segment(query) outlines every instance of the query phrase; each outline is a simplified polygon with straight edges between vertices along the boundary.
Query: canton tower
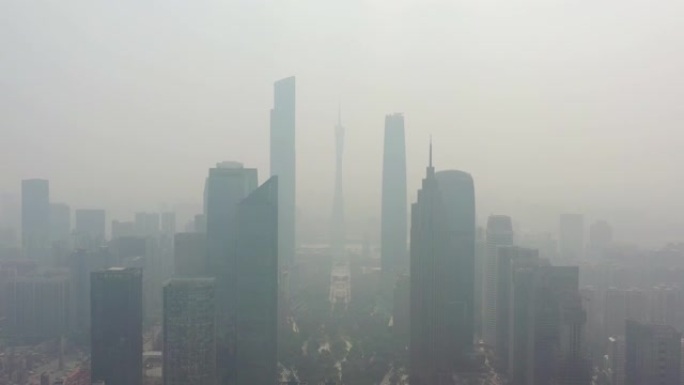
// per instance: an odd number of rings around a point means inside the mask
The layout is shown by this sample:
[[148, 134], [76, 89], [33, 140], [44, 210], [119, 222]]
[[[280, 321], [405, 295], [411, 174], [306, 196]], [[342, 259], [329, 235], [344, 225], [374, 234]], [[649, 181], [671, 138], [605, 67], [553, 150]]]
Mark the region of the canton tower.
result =
[[335, 128], [336, 152], [336, 165], [335, 184], [332, 214], [331, 229], [331, 250], [334, 258], [341, 258], [345, 256], [346, 233], [345, 224], [342, 176], [343, 153], [344, 145], [344, 136], [345, 130], [341, 123], [341, 111], [338, 110], [338, 122]]

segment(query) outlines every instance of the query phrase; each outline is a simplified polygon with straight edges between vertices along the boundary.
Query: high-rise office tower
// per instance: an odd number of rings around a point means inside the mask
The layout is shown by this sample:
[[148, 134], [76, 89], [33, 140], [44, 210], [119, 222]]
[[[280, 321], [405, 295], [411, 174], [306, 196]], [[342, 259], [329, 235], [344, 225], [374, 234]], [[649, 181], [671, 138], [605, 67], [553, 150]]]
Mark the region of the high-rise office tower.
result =
[[660, 385], [681, 384], [681, 333], [675, 330], [672, 326], [666, 325], [645, 324], [632, 320], [626, 320], [625, 353], [626, 358], [625, 367], [625, 385]]
[[237, 210], [237, 228], [235, 268], [235, 287], [236, 299], [235, 303], [236, 331], [234, 385], [271, 384], [278, 380], [277, 363], [278, 289], [278, 253], [279, 177], [272, 177], [240, 203]]
[[237, 212], [239, 203], [258, 187], [258, 174], [256, 169], [244, 168], [242, 164], [237, 162], [223, 162], [209, 170], [209, 175], [206, 181], [205, 212], [207, 220], [207, 275], [216, 278], [216, 288], [218, 321], [217, 325], [219, 337], [224, 337], [233, 324], [232, 320], [235, 309], [234, 303], [235, 267], [235, 245], [237, 225]]
[[470, 174], [455, 170], [446, 170], [435, 173], [438, 183], [442, 201], [445, 209], [447, 229], [451, 240], [450, 251], [451, 255], [445, 259], [445, 268], [453, 274], [453, 278], [445, 281], [442, 289], [453, 293], [452, 306], [443, 310], [455, 312], [450, 317], [458, 322], [453, 326], [457, 333], [456, 348], [461, 355], [472, 349], [474, 334], [474, 309], [475, 241], [476, 236], [475, 219], [475, 197], [473, 180]]
[[108, 384], [142, 385], [142, 269], [131, 268], [113, 268], [106, 270], [91, 273], [91, 381], [103, 381]]
[[279, 256], [282, 270], [286, 270], [294, 263], [296, 236], [296, 148], [295, 144], [296, 124], [296, 86], [295, 77], [290, 77], [277, 81], [274, 85], [274, 105], [270, 113], [270, 176], [278, 176], [279, 192], [279, 199], [278, 203], [279, 211]]
[[577, 267], [541, 266], [516, 268], [513, 277], [513, 288], [511, 308], [509, 376], [512, 385], [578, 384], [583, 385], [590, 385], [589, 362], [584, 358], [581, 343], [582, 328], [586, 319], [582, 308], [578, 291], [579, 271]]
[[341, 117], [338, 112], [338, 123], [335, 127], [336, 159], [336, 168], [333, 205], [331, 225], [331, 250], [334, 258], [342, 258], [345, 254], [346, 232], [344, 210], [343, 185], [343, 177], [342, 173], [343, 163], [344, 136], [345, 130], [341, 123]]
[[455, 219], [449, 216], [431, 160], [416, 200], [411, 209], [410, 276], [410, 363], [409, 372], [411, 383], [419, 385], [438, 384], [451, 377], [459, 357], [459, 332], [456, 327], [464, 318], [462, 312], [463, 304], [458, 301], [458, 293], [454, 290], [458, 272], [454, 270], [456, 255], [453, 240], [453, 231], [449, 221]]
[[503, 371], [508, 371], [510, 348], [510, 331], [512, 309], [511, 300], [511, 294], [513, 291], [513, 274], [515, 270], [524, 267], [532, 267], [539, 264], [539, 250], [523, 248], [514, 246], [505, 246], [498, 249], [497, 273], [497, 302], [495, 348], [497, 366]]
[[69, 240], [71, 233], [71, 212], [70, 208], [67, 204], [59, 203], [50, 203], [50, 237], [52, 242], [60, 242]]
[[483, 313], [482, 318], [483, 324], [482, 328], [483, 338], [486, 343], [493, 347], [496, 345], [496, 332], [497, 298], [498, 294], [497, 287], [497, 269], [498, 251], [499, 247], [513, 245], [513, 236], [512, 221], [509, 216], [499, 215], [491, 215], [488, 219], [486, 233], [486, 249], [485, 262], [483, 268]]
[[58, 338], [69, 332], [71, 320], [69, 313], [72, 302], [70, 287], [69, 276], [60, 272], [52, 272], [48, 274], [22, 274], [18, 269], [14, 269], [10, 266], [2, 265], [3, 274], [0, 280], [0, 312], [3, 318], [3, 333], [12, 340], [19, 341], [23, 339], [31, 341], [41, 341]]
[[25, 256], [32, 259], [45, 261], [49, 252], [50, 228], [49, 182], [46, 180], [36, 179], [22, 180], [22, 244]]
[[610, 337], [608, 340], [607, 354], [608, 353], [610, 368], [610, 385], [625, 385], [625, 363], [626, 359], [625, 354], [626, 349], [624, 336], [619, 336], [617, 337]]
[[102, 246], [105, 241], [105, 233], [106, 215], [105, 210], [97, 209], [77, 209], [75, 212], [75, 224], [74, 231], [76, 238], [77, 247], [92, 249]]
[[562, 214], [560, 217], [559, 236], [560, 256], [564, 261], [575, 261], [584, 257], [584, 217], [580, 214]]
[[242, 164], [237, 162], [220, 162], [216, 167], [209, 170], [209, 175], [206, 180], [204, 210], [206, 221], [206, 240], [207, 250], [206, 259], [207, 276], [215, 277], [216, 295], [217, 325], [217, 358], [219, 363], [217, 367], [220, 385], [234, 384], [235, 366], [235, 327], [237, 282], [236, 259], [236, 244], [238, 225], [238, 207], [241, 201], [257, 188], [258, 176], [256, 169], [244, 168]]
[[180, 278], [171, 280], [164, 286], [163, 347], [163, 385], [216, 385], [216, 350], [215, 297], [214, 278]]
[[381, 215], [381, 262], [382, 270], [388, 272], [406, 270], [409, 265], [407, 258], [407, 194], [404, 116], [399, 113], [385, 116], [384, 148], [383, 163]]

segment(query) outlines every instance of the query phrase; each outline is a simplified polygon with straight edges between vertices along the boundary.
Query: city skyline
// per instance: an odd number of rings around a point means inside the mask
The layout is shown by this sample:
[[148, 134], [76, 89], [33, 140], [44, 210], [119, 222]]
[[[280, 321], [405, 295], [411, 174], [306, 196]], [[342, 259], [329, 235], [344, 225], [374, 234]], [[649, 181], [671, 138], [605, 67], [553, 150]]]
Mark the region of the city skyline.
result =
[[92, 2], [77, 0], [61, 3], [9, 2], [0, 13], [0, 43], [7, 53], [0, 76], [0, 384], [27, 385], [680, 385], [684, 374], [684, 216], [681, 139], [682, 51], [684, 4], [676, 0], [588, 2], [403, 0], [333, 2], [264, 0], [260, 2]]
[[[522, 0], [526, 23], [505, 17], [511, 5], [490, 6], [469, 0], [463, 9], [439, 0], [440, 11], [432, 24], [412, 11], [415, 0], [396, 5], [341, 4], [309, 10], [302, 4], [288, 6], [271, 33], [261, 34], [251, 26], [271, 24], [274, 15], [260, 7], [238, 7], [241, 13], [215, 3], [207, 8], [167, 3], [158, 11], [179, 17], [161, 20], [145, 5], [63, 5], [53, 12], [73, 21], [74, 29], [27, 3], [6, 10], [16, 23], [8, 24], [2, 42], [14, 53], [15, 63], [2, 74], [7, 100], [0, 122], [8, 134], [0, 145], [4, 178], [0, 180], [0, 191], [19, 194], [15, 181], [32, 177], [51, 179], [54, 201], [69, 202], [72, 208], [106, 207], [115, 219], [143, 209], [201, 204], [203, 169], [229, 156], [268, 173], [268, 117], [264, 113], [272, 104], [272, 81], [296, 73], [300, 89], [298, 117], [298, 207], [321, 224], [328, 220], [333, 177], [331, 166], [319, 161], [335, 150], [327, 129], [341, 100], [345, 107], [345, 124], [359, 132], [346, 138], [347, 154], [364, 154], [362, 162], [349, 162], [345, 171], [347, 181], [346, 201], [349, 219], [363, 224], [379, 218], [381, 168], [364, 166], [378, 163], [382, 141], [381, 120], [386, 112], [401, 111], [408, 117], [407, 178], [409, 195], [417, 191], [426, 154], [423, 143], [431, 133], [453, 151], [442, 151], [436, 160], [446, 168], [465, 169], [478, 180], [479, 222], [489, 214], [508, 213], [533, 228], [555, 228], [559, 212], [579, 212], [615, 223], [616, 239], [658, 244], [675, 237], [681, 212], [677, 164], [683, 163], [670, 134], [676, 132], [678, 104], [670, 92], [680, 57], [667, 49], [662, 37], [677, 32], [672, 19], [681, 6], [673, 0], [664, 0], [656, 10], [639, 1], [624, 11], [623, 23], [610, 16], [609, 5], [567, 7], [559, 2], [542, 8], [532, 0]], [[78, 27], [104, 39], [101, 49], [87, 44], [65, 47], [61, 42], [79, 38]], [[298, 28], [287, 27], [289, 21], [305, 20], [322, 29], [330, 39], [316, 39]], [[12, 38], [22, 35], [58, 64], [50, 67]], [[246, 28], [246, 35], [220, 33], [228, 19]], [[140, 18], [125, 33], [113, 26], [129, 20], [126, 10]], [[555, 172], [568, 164], [581, 171], [557, 179]], [[501, 56], [499, 41], [523, 48]], [[421, 41], [440, 41], [443, 27], [449, 37], [441, 48]], [[145, 38], [164, 47], [159, 50], [145, 50]], [[292, 55], [304, 49], [327, 60], [311, 60], [311, 55]], [[653, 154], [632, 165], [633, 153]], [[45, 25], [31, 23], [36, 14], [47, 18]], [[100, 18], [108, 22], [92, 26], [84, 20]], [[638, 180], [623, 180], [619, 175], [640, 174]], [[352, 42], [373, 36], [357, 50]], [[248, 49], [246, 36], [252, 38], [259, 49]], [[637, 89], [624, 94], [624, 81]], [[423, 63], [437, 63], [435, 70], [426, 70]], [[507, 161], [492, 162], [491, 152]], [[148, 16], [159, 31], [143, 21]], [[159, 69], [149, 77], [150, 64]], [[548, 48], [554, 54], [538, 56]], [[178, 182], [176, 189], [161, 188]], [[646, 186], [663, 186], [656, 192]], [[497, 193], [509, 190], [511, 198]], [[377, 30], [386, 24], [388, 33]], [[481, 39], [491, 44], [474, 44]]]

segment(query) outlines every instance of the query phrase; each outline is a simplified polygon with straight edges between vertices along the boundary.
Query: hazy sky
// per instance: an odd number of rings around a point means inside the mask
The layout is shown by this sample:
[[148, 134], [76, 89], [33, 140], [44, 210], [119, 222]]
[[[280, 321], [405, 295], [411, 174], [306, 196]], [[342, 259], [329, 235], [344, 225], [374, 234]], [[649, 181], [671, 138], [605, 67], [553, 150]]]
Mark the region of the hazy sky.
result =
[[272, 82], [285, 76], [297, 75], [298, 202], [306, 218], [327, 218], [331, 208], [334, 158], [333, 132], [338, 102], [342, 103], [344, 124], [347, 128], [345, 170], [348, 215], [363, 222], [378, 216], [384, 114], [403, 111], [407, 123], [409, 197], [412, 201], [425, 169], [429, 134], [433, 134], [437, 169], [458, 168], [474, 174], [480, 219], [493, 212], [554, 218], [558, 211], [580, 211], [619, 218], [618, 212], [628, 212], [633, 224], [619, 223], [615, 227], [654, 226], [657, 218], [673, 224], [684, 214], [683, 149], [684, 91], [684, 28], [681, 24], [684, 3], [678, 0], [343, 0], [221, 0], [119, 0], [3, 0], [0, 6], [0, 191], [16, 192], [23, 177], [49, 177], [53, 201], [65, 201], [76, 207], [103, 207], [124, 220], [132, 211], [158, 208], [160, 204], [200, 203], [206, 169], [221, 160], [238, 160], [258, 169], [263, 182], [268, 174], [268, 117], [272, 102]]

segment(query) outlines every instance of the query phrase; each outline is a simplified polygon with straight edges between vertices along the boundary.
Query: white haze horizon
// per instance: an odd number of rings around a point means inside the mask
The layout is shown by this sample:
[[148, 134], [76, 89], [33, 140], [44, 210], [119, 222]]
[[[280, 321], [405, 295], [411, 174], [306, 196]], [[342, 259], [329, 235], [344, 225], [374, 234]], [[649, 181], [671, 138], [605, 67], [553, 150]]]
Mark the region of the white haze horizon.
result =
[[436, 170], [457, 169], [471, 173], [475, 182], [478, 221], [481, 226], [489, 214], [511, 214], [519, 231], [556, 232], [560, 212], [584, 212], [587, 227], [595, 219], [608, 219], [615, 229], [616, 240], [654, 246], [681, 239], [684, 232], [682, 122], [684, 31], [679, 20], [684, 4], [673, 0], [586, 1], [498, 0], [361, 0], [321, 2], [312, 0], [224, 1], [95, 2], [80, 0], [65, 2], [8, 0], [0, 6], [0, 193], [19, 194], [21, 179], [49, 178], [52, 200], [78, 208], [105, 208], [110, 220], [130, 220], [136, 211], [178, 210], [180, 231], [192, 212], [201, 209], [203, 185], [209, 168], [221, 161], [234, 160], [258, 169], [260, 183], [269, 177], [269, 111], [272, 106], [273, 81], [292, 75], [297, 77], [297, 201], [301, 219], [312, 228], [325, 224], [331, 213], [334, 172], [334, 131], [339, 103], [346, 132], [344, 168], [345, 209], [355, 237], [378, 234], [384, 115], [400, 111], [406, 118], [408, 201], [413, 202], [427, 165], [428, 140], [432, 134]]

